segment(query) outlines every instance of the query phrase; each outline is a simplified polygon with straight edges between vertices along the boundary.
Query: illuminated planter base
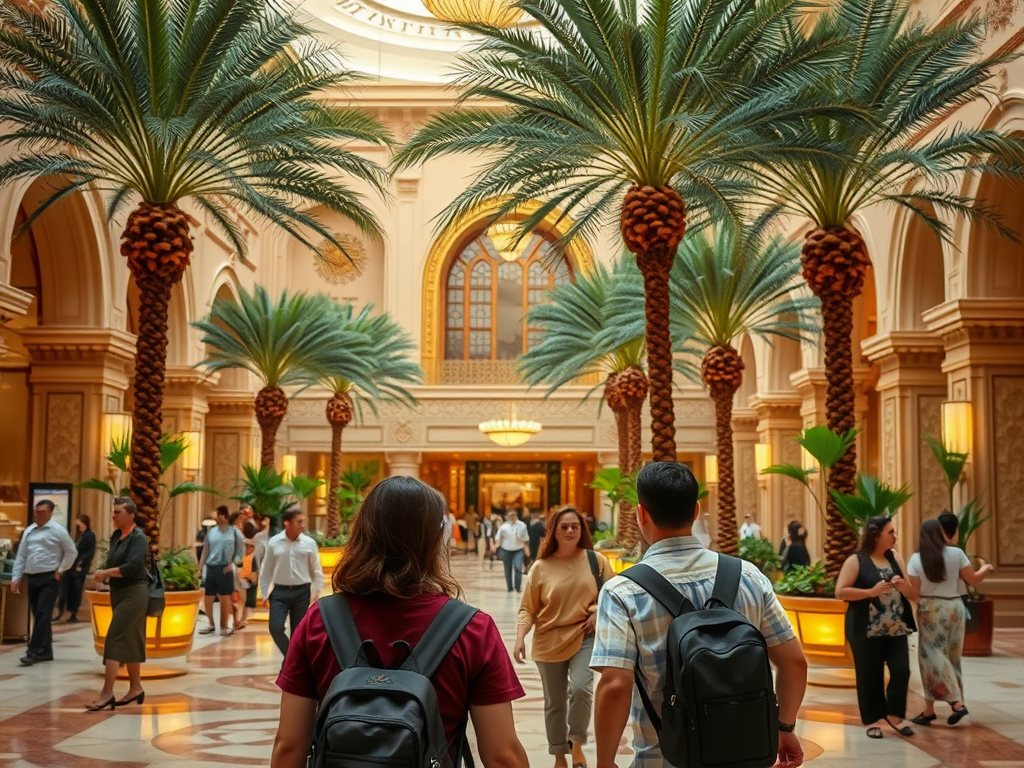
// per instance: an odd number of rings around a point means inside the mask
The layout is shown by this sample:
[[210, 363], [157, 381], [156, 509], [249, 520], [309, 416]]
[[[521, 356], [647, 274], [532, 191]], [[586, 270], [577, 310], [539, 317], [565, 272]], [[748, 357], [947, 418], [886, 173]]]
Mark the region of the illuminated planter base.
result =
[[845, 638], [845, 618], [847, 603], [834, 598], [822, 597], [799, 597], [778, 595], [780, 602], [787, 613], [802, 645], [808, 662], [813, 665], [832, 667], [853, 667], [852, 653]]
[[325, 547], [319, 549], [319, 557], [324, 576], [324, 586], [321, 592], [321, 596], [325, 596], [330, 595], [332, 591], [331, 582], [333, 574], [344, 553], [344, 547]]
[[[186, 655], [192, 650], [195, 626], [203, 594], [202, 590], [166, 591], [165, 596], [165, 610], [161, 617], [146, 617], [146, 659], [172, 658]], [[112, 618], [112, 611], [109, 591], [102, 592], [90, 590], [85, 592], [91, 607], [91, 618], [95, 651], [102, 657], [106, 635]]]

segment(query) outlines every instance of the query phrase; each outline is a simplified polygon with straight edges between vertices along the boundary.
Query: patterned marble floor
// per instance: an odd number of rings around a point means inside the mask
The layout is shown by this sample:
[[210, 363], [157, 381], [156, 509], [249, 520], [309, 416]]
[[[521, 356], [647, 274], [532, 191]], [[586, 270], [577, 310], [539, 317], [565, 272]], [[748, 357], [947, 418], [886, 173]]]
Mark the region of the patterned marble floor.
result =
[[[102, 713], [85, 713], [81, 707], [100, 689], [101, 664], [93, 649], [88, 624], [58, 626], [55, 636], [56, 661], [25, 668], [17, 664], [25, 646], [6, 643], [0, 650], [0, 768], [112, 768], [170, 768], [188, 764], [200, 768], [219, 768], [225, 765], [267, 765], [277, 721], [278, 692], [272, 681], [281, 659], [263, 624], [253, 623], [230, 638], [197, 636], [193, 652], [185, 659], [164, 662], [189, 672], [176, 678], [146, 681], [146, 704]], [[1024, 631], [998, 631], [996, 654], [990, 658], [965, 660], [965, 676], [971, 715], [955, 728], [942, 725], [920, 729], [912, 740], [889, 733], [880, 741], [868, 740], [860, 726], [853, 689], [809, 687], [798, 728], [810, 764], [820, 768], [844, 768], [868, 764], [914, 768], [1024, 768]], [[494, 616], [511, 650], [517, 601], [505, 589], [499, 562], [493, 569], [466, 555], [455, 555], [452, 565], [471, 602]], [[542, 720], [543, 703], [536, 668], [529, 664], [518, 668], [528, 695], [514, 705], [519, 733], [534, 766], [550, 766]], [[921, 711], [920, 685], [914, 680], [908, 715]], [[630, 764], [630, 750], [623, 748], [619, 766]], [[586, 748], [592, 764], [593, 750]]]

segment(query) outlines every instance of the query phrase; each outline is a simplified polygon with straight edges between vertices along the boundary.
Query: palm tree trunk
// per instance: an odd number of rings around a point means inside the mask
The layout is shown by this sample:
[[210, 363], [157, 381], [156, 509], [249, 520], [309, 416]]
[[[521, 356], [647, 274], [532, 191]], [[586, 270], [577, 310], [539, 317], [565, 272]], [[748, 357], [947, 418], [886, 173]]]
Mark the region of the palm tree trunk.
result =
[[[854, 399], [855, 393], [852, 360], [853, 300], [861, 293], [870, 261], [863, 240], [857, 232], [848, 227], [829, 227], [812, 230], [808, 235], [801, 254], [802, 272], [811, 289], [821, 299], [825, 344], [826, 402], [827, 425], [833, 431], [842, 434], [855, 427]], [[824, 548], [826, 568], [831, 575], [836, 576], [847, 556], [857, 549], [857, 533], [846, 525], [829, 495], [826, 504], [826, 536]], [[829, 472], [828, 487], [844, 494], [854, 494], [856, 477], [856, 449], [853, 445]]]
[[[618, 374], [621, 395], [624, 402], [627, 439], [627, 450], [620, 457], [620, 465], [624, 473], [633, 474], [640, 467], [642, 454], [642, 424], [641, 419], [643, 403], [650, 389], [649, 381], [643, 370], [636, 366], [630, 366]], [[632, 505], [627, 503], [627, 509], [630, 515], [629, 529], [631, 538], [628, 545], [631, 549], [638, 544], [645, 545], [633, 512]]]
[[279, 428], [287, 413], [288, 405], [288, 398], [284, 391], [278, 386], [262, 388], [255, 398], [255, 413], [261, 432], [261, 466], [273, 469], [276, 463], [275, 459], [276, 437]]
[[193, 247], [187, 216], [173, 204], [152, 205], [143, 202], [130, 214], [122, 236], [121, 250], [140, 292], [138, 331], [133, 389], [134, 401], [130, 486], [132, 496], [137, 505], [143, 529], [154, 552], [159, 548], [160, 531], [159, 524], [160, 446], [162, 430], [162, 407], [165, 387], [168, 311], [172, 288], [183, 277]]
[[635, 256], [645, 284], [646, 339], [652, 423], [652, 448], [654, 461], [676, 461], [674, 410], [672, 398], [672, 347], [669, 317], [670, 312], [669, 277], [677, 248], [686, 229], [686, 211], [684, 202], [675, 190], [668, 186], [634, 186], [626, 192], [621, 215], [621, 232], [626, 246]]
[[715, 405], [719, 480], [718, 487], [718, 532], [717, 536], [718, 550], [725, 554], [736, 555], [738, 550], [738, 530], [736, 508], [732, 419], [732, 406], [736, 389], [728, 386], [721, 386], [713, 389], [711, 395]]
[[[623, 498], [619, 504], [617, 520], [615, 521], [616, 531], [616, 537], [621, 546], [628, 549], [635, 547], [639, 537], [639, 532], [632, 503]], [[616, 421], [618, 444], [618, 458], [620, 470], [624, 474], [629, 472], [629, 444], [630, 440], [628, 414], [624, 406], [612, 410]]]
[[332, 433], [327, 514], [327, 537], [336, 538], [340, 531], [340, 501], [337, 494], [340, 487], [340, 479], [342, 463], [342, 440], [344, 424], [331, 422], [331, 429]]

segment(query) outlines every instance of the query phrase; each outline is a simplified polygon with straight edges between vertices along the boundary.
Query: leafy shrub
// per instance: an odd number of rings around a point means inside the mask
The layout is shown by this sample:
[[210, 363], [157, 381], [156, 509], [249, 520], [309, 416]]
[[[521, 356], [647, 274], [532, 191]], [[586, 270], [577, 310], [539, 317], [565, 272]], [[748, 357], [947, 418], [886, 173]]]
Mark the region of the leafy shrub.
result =
[[191, 547], [177, 547], [168, 550], [160, 555], [160, 568], [165, 590], [170, 591], [183, 591], [199, 589], [198, 565]]
[[827, 574], [824, 563], [820, 561], [809, 567], [794, 565], [774, 586], [775, 592], [782, 595], [799, 596], [804, 596], [808, 595], [834, 597], [835, 591], [835, 580]]
[[306, 532], [313, 538], [319, 548], [341, 547], [346, 545], [348, 540], [348, 536], [343, 534], [336, 537], [329, 537], [318, 531]]
[[766, 573], [776, 570], [781, 566], [774, 544], [768, 539], [757, 537], [748, 537], [739, 540], [738, 551], [739, 557], [752, 563]]

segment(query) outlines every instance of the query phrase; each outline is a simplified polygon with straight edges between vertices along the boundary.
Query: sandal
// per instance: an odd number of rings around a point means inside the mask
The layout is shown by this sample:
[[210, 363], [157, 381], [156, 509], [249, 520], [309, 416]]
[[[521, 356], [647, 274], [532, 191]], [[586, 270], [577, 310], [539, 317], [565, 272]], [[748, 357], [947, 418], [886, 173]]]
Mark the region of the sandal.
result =
[[910, 737], [914, 736], [913, 730], [907, 725], [898, 726], [892, 723], [887, 716], [886, 721], [895, 731], [901, 735], [906, 737]]
[[955, 725], [965, 716], [969, 713], [967, 708], [963, 705], [959, 708], [953, 708], [953, 712], [947, 719], [947, 723], [950, 725]]
[[215, 627], [212, 625], [208, 626], [208, 627], [198, 630], [198, 634], [203, 635], [207, 635], [211, 634], [215, 632]]
[[869, 738], [876, 739], [883, 739], [883, 734], [881, 728], [876, 725], [867, 728], [866, 733]]
[[931, 723], [937, 719], [937, 715], [935, 714], [927, 715], [923, 712], [911, 719], [911, 722], [917, 725], [930, 727]]

